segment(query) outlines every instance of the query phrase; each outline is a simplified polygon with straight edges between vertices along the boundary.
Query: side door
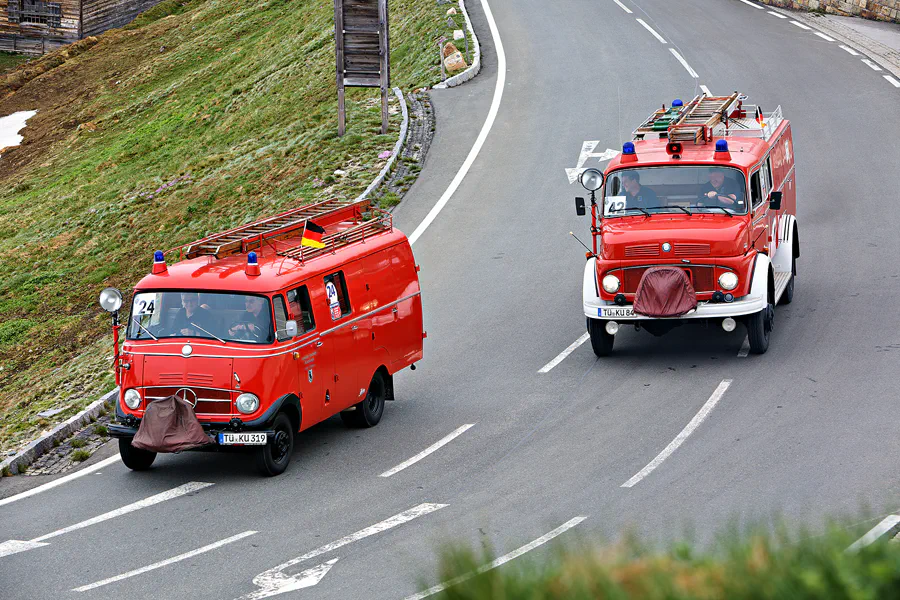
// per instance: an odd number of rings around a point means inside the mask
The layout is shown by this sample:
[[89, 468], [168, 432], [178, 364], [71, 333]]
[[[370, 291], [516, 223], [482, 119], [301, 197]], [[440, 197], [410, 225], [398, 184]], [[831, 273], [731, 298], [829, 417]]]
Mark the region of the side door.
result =
[[[322, 349], [325, 356], [329, 356], [333, 367], [330, 385], [331, 392], [328, 398], [329, 407], [328, 411], [332, 414], [356, 404], [364, 397], [368, 381], [364, 382], [362, 393], [359, 384], [359, 366], [371, 349], [370, 326], [360, 331], [360, 325], [366, 321], [363, 317], [362, 310], [365, 305], [364, 283], [359, 265], [351, 263], [340, 270], [326, 274], [322, 279], [324, 308], [332, 327], [326, 329], [323, 325], [321, 336]], [[358, 344], [361, 335], [369, 339], [369, 344]]]
[[[281, 295], [275, 296], [274, 305], [276, 338], [288, 352], [290, 367], [295, 387], [303, 409], [302, 422], [303, 429], [328, 417], [324, 410], [325, 382], [331, 377], [332, 367], [330, 360], [323, 359], [316, 344], [316, 338], [310, 335], [315, 332], [315, 318], [312, 312], [311, 301], [307, 285], [302, 285], [286, 291], [284, 300]], [[288, 337], [284, 327], [289, 319], [297, 322], [298, 332], [297, 337], [293, 338]], [[308, 340], [301, 345], [301, 340]]]
[[751, 174], [750, 181], [750, 190], [752, 223], [751, 244], [757, 251], [764, 252], [768, 252], [768, 204], [764, 201], [763, 180], [763, 176], [760, 168]]
[[767, 245], [769, 245], [772, 255], [776, 251], [779, 243], [777, 232], [778, 228], [780, 212], [768, 208], [771, 192], [775, 190], [770, 156], [768, 154], [763, 161], [760, 171], [762, 184], [762, 192], [763, 202], [766, 206], [767, 216], [766, 220], [768, 227], [766, 232], [767, 236]]

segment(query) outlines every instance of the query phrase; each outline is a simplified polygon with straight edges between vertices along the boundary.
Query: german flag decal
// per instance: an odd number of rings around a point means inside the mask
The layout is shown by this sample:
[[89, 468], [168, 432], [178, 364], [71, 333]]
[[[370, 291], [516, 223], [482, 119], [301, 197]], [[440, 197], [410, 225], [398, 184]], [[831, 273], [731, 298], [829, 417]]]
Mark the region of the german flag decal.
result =
[[312, 221], [307, 221], [304, 230], [301, 241], [301, 245], [314, 248], [324, 248], [325, 244], [322, 242], [322, 238], [325, 232], [324, 228], [316, 224]]

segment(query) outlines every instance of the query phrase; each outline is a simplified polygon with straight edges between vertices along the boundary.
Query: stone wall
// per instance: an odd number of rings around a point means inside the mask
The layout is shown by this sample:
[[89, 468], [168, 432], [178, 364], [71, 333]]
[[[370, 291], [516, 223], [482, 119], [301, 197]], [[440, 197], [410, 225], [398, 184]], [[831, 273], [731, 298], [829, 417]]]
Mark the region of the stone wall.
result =
[[869, 19], [895, 22], [900, 23], [900, 0], [761, 0], [763, 3], [776, 6], [801, 10], [822, 11], [833, 14], [848, 16], [856, 16]]

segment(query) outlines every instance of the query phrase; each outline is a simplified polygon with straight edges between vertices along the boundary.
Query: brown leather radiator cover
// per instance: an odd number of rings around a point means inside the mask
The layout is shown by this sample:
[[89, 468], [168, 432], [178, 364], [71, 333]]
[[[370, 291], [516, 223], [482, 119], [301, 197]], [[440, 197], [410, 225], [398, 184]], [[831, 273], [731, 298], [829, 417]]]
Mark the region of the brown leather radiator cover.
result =
[[654, 318], [675, 317], [681, 316], [697, 307], [697, 300], [696, 293], [687, 274], [683, 269], [675, 267], [656, 267], [648, 269], [643, 275], [637, 289], [634, 304], [634, 313]]
[[154, 452], [177, 452], [210, 444], [210, 439], [203, 430], [190, 404], [174, 395], [164, 399], [150, 402], [145, 412], [137, 433], [130, 444], [136, 448]]

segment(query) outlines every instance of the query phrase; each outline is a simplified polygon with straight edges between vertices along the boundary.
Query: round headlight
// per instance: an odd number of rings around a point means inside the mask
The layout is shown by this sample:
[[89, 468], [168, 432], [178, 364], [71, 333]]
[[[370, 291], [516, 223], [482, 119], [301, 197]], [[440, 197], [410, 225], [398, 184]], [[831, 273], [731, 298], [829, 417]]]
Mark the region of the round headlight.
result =
[[733, 290], [737, 287], [738, 283], [738, 279], [737, 275], [730, 271], [726, 272], [719, 276], [718, 281], [720, 286], [725, 290]]
[[259, 407], [259, 400], [256, 395], [249, 393], [243, 393], [237, 397], [235, 403], [238, 411], [244, 414], [249, 414], [255, 412]]
[[590, 168], [583, 172], [580, 177], [580, 181], [584, 188], [590, 191], [595, 191], [602, 187], [604, 180], [604, 176], [602, 172], [597, 169]]
[[616, 276], [612, 275], [606, 275], [602, 280], [602, 286], [604, 290], [608, 293], [612, 294], [618, 291], [620, 286], [620, 281]]
[[137, 409], [141, 403], [141, 397], [138, 391], [134, 389], [127, 389], [124, 395], [124, 401], [127, 407], [133, 410]]
[[103, 289], [99, 298], [99, 303], [104, 310], [108, 312], [114, 312], [119, 310], [123, 303], [123, 298], [120, 291], [112, 287]]

